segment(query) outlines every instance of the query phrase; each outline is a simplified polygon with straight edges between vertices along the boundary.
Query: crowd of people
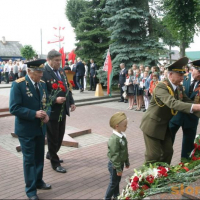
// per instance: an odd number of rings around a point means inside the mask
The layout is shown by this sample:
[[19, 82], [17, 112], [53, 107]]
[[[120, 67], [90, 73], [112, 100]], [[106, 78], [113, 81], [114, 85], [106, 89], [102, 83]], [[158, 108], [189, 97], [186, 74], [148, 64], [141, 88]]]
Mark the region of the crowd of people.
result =
[[75, 72], [73, 79], [73, 81], [75, 85], [73, 88], [75, 90], [80, 90], [80, 92], [82, 92], [87, 89], [87, 86], [88, 76], [89, 78], [90, 87], [88, 91], [95, 91], [96, 87], [97, 77], [97, 65], [95, 64], [93, 59], [90, 59], [90, 67], [88, 67], [86, 62], [84, 61], [79, 57], [72, 63], [71, 59], [67, 64], [66, 62], [65, 70], [70, 70], [74, 72]]
[[[133, 110], [135, 105], [136, 106], [135, 111], [142, 111], [142, 108], [144, 108], [143, 111], [144, 112], [148, 109], [150, 101], [152, 97], [153, 91], [159, 81], [161, 81], [166, 80], [168, 72], [166, 68], [165, 70], [165, 65], [153, 66], [151, 67], [142, 65], [138, 66], [134, 63], [131, 68], [127, 70], [125, 64], [121, 62], [120, 66], [121, 70], [120, 70], [118, 87], [120, 88], [121, 92], [121, 99], [118, 101], [126, 103], [129, 102], [129, 105], [127, 109]], [[186, 75], [187, 74], [189, 73], [189, 67], [185, 66]]]
[[27, 62], [23, 60], [19, 61], [15, 61], [9, 60], [10, 61], [6, 61], [0, 62], [0, 85], [3, 80], [7, 85], [10, 81], [13, 81], [21, 77], [24, 77], [26, 74], [27, 69], [27, 65], [24, 63]]

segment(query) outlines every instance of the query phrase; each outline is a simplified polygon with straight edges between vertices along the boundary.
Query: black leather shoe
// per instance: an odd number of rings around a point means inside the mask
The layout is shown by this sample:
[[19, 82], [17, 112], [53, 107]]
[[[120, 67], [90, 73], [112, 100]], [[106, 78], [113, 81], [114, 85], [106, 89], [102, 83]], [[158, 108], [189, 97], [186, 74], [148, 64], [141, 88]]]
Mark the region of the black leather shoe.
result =
[[[46, 159], [50, 160], [49, 154], [46, 154]], [[63, 163], [64, 161], [63, 160], [59, 160], [59, 163]]]
[[128, 103], [128, 101], [124, 101], [124, 103]]
[[35, 196], [29, 197], [29, 200], [39, 200], [38, 196], [36, 194]]
[[66, 173], [67, 172], [66, 169], [61, 166], [59, 166], [54, 169], [54, 170], [60, 173]]
[[37, 189], [47, 190], [51, 189], [51, 185], [49, 184], [44, 183], [42, 186], [37, 187]]

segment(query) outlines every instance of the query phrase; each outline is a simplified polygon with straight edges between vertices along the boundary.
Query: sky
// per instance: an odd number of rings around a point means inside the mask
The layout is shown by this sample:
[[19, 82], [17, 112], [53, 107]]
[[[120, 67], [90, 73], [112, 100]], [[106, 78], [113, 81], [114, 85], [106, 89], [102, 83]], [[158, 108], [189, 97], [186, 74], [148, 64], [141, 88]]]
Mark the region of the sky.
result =
[[19, 41], [23, 45], [31, 45], [36, 51], [39, 55], [41, 52], [41, 28], [42, 30], [42, 53], [46, 54], [52, 49], [59, 50], [59, 43], [46, 44], [49, 41], [53, 41], [56, 37], [53, 35], [59, 35], [58, 30], [53, 29], [53, 27], [65, 27], [65, 29], [60, 32], [61, 35], [64, 36], [64, 40], [62, 44], [64, 47], [65, 52], [69, 52], [75, 48], [75, 35], [73, 29], [70, 24], [66, 17], [65, 12], [66, 0], [0, 0], [0, 5], [1, 9], [0, 14], [0, 41], [4, 35], [7, 41]]
[[[65, 14], [66, 0], [0, 0], [1, 11], [0, 12], [0, 41], [4, 35], [7, 41], [19, 41], [23, 45], [31, 45], [35, 49], [38, 54], [41, 54], [41, 29], [42, 31], [42, 53], [46, 54], [52, 49], [59, 50], [59, 44], [57, 43], [47, 44], [47, 42], [56, 39], [55, 35], [59, 35], [58, 30], [54, 30], [53, 26], [54, 27], [65, 27], [65, 29], [61, 31], [61, 35], [64, 36], [64, 42], [60, 45], [64, 46], [65, 52], [69, 52], [75, 48], [75, 35], [73, 29], [70, 24]], [[194, 43], [190, 43], [190, 48], [186, 49], [186, 51], [200, 51], [200, 37], [196, 36], [194, 38]], [[179, 50], [179, 48], [175, 46], [174, 50]]]

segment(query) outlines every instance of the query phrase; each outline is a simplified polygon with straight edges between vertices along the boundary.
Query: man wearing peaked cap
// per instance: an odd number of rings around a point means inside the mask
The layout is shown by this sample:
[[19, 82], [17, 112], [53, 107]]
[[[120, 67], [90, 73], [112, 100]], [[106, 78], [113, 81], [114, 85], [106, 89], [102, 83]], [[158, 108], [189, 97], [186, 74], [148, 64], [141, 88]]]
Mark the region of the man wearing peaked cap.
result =
[[9, 108], [11, 114], [15, 115], [15, 132], [19, 139], [23, 155], [23, 162], [25, 185], [25, 190], [28, 197], [33, 200], [38, 200], [37, 189], [50, 189], [52, 185], [46, 184], [43, 180], [44, 152], [45, 137], [46, 129], [46, 124], [49, 120], [50, 111], [44, 112], [48, 102], [48, 97], [47, 92], [46, 85], [41, 79], [43, 72], [44, 68], [44, 64], [46, 60], [42, 59], [43, 60], [38, 60], [27, 62], [28, 72], [26, 76], [15, 81], [12, 85], [10, 93], [10, 103]]
[[153, 92], [152, 98], [148, 109], [143, 116], [142, 121], [140, 127], [143, 132], [145, 142], [146, 150], [145, 155], [145, 159], [147, 163], [160, 162], [165, 162], [169, 164], [171, 163], [173, 152], [171, 133], [169, 127], [169, 122], [172, 117], [176, 115], [178, 111], [180, 111], [188, 114], [193, 113], [200, 116], [200, 113], [196, 111], [200, 111], [200, 105], [196, 104], [188, 103], [184, 103], [192, 101], [187, 97], [180, 84], [183, 80], [184, 76], [184, 71], [183, 67], [188, 63], [188, 57], [183, 57], [174, 63], [168, 66], [168, 79], [158, 83], [156, 87]]
[[[178, 114], [172, 118], [169, 124], [170, 130], [172, 134], [172, 143], [174, 143], [177, 131], [178, 131], [181, 126], [182, 128], [183, 133], [181, 159], [182, 158], [189, 158], [189, 156], [194, 147], [194, 141], [196, 134], [199, 119], [196, 115], [192, 114], [186, 114], [182, 112], [178, 112]], [[188, 73], [190, 74], [184, 76], [183, 85], [184, 86], [186, 95], [193, 101], [195, 101], [195, 103], [199, 103], [199, 99], [198, 98], [199, 92], [194, 90], [199, 86], [200, 80], [200, 60], [196, 60], [190, 63], [193, 65], [192, 73]]]

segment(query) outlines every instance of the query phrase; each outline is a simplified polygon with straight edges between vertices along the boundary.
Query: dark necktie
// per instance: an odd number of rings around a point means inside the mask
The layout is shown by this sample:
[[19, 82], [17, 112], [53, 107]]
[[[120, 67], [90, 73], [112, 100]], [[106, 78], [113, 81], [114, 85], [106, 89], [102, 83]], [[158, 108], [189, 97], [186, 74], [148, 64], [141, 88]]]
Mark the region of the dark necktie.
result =
[[38, 96], [40, 99], [40, 92], [38, 88], [38, 83], [36, 81], [35, 85], [35, 89]]
[[189, 97], [191, 95], [194, 89], [195, 83], [196, 85], [197, 80], [193, 80], [192, 84], [190, 85], [189, 92]]
[[56, 74], [57, 78], [61, 81], [61, 80], [58, 70], [53, 70]]

